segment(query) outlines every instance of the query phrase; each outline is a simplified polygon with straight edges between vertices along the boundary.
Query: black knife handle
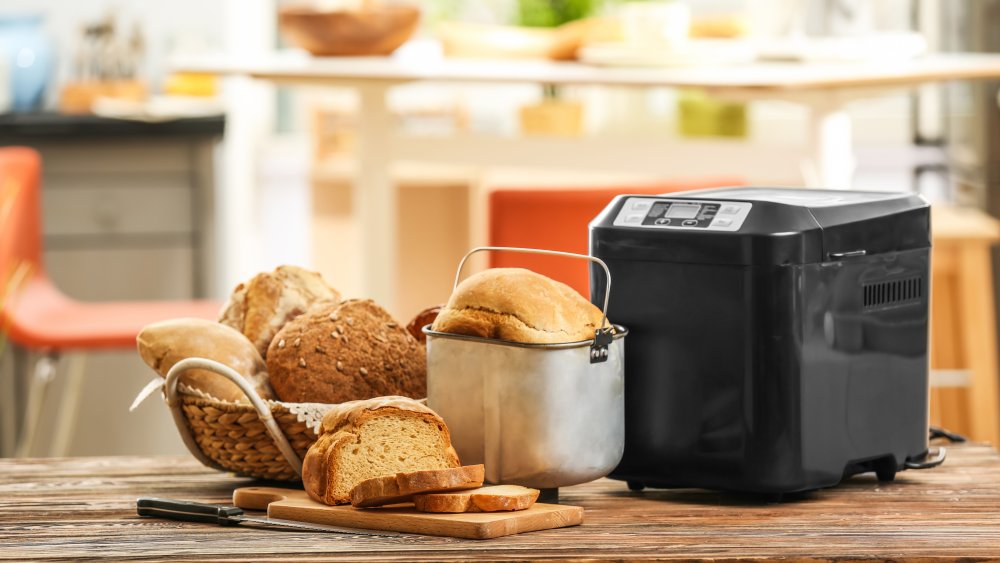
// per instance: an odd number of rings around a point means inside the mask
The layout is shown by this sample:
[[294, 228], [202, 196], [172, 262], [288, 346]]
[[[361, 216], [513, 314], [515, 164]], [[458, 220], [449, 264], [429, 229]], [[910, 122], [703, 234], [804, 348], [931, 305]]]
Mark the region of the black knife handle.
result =
[[239, 516], [244, 514], [243, 510], [235, 507], [200, 503], [168, 499], [145, 497], [137, 499], [136, 505], [139, 516], [164, 518], [191, 522], [212, 523], [220, 525], [234, 525], [240, 522]]

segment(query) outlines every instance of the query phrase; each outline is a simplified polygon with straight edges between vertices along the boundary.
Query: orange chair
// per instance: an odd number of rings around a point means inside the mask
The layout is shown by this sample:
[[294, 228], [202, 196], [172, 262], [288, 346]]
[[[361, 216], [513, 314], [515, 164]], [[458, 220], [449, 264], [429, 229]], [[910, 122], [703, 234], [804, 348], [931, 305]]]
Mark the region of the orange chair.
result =
[[55, 432], [49, 454], [63, 455], [67, 449], [83, 375], [83, 352], [91, 350], [134, 349], [136, 336], [143, 326], [155, 321], [184, 316], [216, 318], [220, 305], [217, 301], [198, 301], [81, 302], [71, 299], [59, 291], [46, 274], [42, 259], [40, 204], [40, 157], [33, 149], [19, 147], [0, 148], [0, 336], [21, 349], [41, 353], [31, 372], [24, 415], [18, 437], [15, 428], [15, 383], [8, 378], [0, 392], [3, 396], [3, 448], [19, 456], [32, 454], [36, 444], [38, 426], [50, 384], [57, 373], [58, 361], [62, 353], [73, 352], [56, 417]]
[[[489, 244], [493, 246], [509, 246], [548, 249], [584, 254], [588, 253], [588, 223], [618, 194], [658, 194], [715, 187], [742, 185], [742, 178], [721, 177], [694, 181], [612, 188], [574, 189], [497, 189], [489, 195]], [[551, 256], [504, 253], [490, 253], [490, 267], [524, 267], [568, 284], [585, 296], [589, 297], [588, 267], [569, 259]]]

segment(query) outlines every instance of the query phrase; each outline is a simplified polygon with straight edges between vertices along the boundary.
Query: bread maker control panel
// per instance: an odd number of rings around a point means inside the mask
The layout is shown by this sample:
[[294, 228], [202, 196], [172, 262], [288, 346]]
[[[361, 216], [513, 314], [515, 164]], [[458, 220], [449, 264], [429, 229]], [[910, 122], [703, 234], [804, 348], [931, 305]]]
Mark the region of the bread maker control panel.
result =
[[697, 229], [713, 231], [738, 231], [745, 220], [752, 206], [749, 202], [705, 201], [689, 200], [677, 200], [643, 197], [630, 197], [625, 202], [614, 221], [614, 226], [648, 228], [687, 229]]

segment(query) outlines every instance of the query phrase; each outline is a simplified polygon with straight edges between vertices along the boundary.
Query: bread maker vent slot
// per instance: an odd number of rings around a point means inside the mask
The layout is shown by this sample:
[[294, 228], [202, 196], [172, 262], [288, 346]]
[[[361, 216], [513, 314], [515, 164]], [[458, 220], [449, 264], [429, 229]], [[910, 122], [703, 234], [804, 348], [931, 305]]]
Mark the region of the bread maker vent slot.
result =
[[868, 310], [907, 303], [918, 302], [923, 298], [923, 277], [915, 277], [863, 284], [863, 297], [864, 308]]

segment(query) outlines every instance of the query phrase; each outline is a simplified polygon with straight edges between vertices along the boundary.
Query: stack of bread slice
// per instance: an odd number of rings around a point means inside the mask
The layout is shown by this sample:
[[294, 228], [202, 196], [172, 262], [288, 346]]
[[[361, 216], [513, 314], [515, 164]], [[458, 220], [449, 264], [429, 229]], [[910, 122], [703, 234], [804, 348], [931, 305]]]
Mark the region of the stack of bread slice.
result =
[[446, 469], [398, 473], [394, 475], [379, 477], [363, 481], [351, 490], [351, 502], [354, 507], [364, 508], [411, 502], [419, 511], [443, 513], [512, 511], [526, 509], [533, 505], [539, 494], [538, 490], [515, 485], [483, 486], [484, 466], [480, 464]]

